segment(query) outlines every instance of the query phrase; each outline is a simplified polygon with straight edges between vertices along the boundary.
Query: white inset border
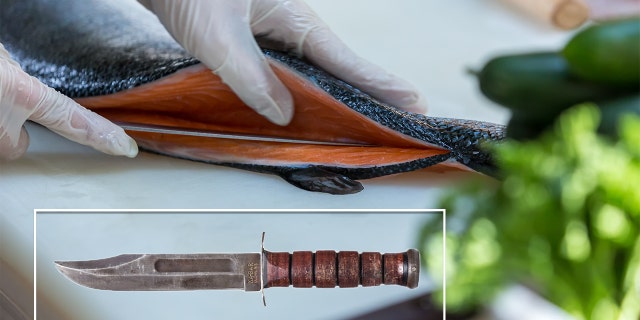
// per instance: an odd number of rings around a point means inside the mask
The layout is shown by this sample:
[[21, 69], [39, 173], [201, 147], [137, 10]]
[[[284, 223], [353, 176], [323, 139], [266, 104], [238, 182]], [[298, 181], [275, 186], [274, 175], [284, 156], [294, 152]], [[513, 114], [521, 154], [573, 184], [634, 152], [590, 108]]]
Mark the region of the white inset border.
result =
[[34, 320], [37, 320], [37, 214], [71, 213], [84, 214], [109, 213], [128, 213], [132, 214], [141, 213], [194, 213], [211, 214], [234, 213], [331, 213], [335, 214], [342, 213], [442, 213], [442, 217], [443, 239], [442, 244], [443, 260], [443, 274], [442, 278], [443, 292], [443, 304], [442, 308], [443, 312], [442, 319], [446, 320], [446, 217], [447, 219], [446, 209], [34, 209], [33, 226], [34, 243], [33, 254], [33, 259], [34, 263], [33, 268], [33, 310]]

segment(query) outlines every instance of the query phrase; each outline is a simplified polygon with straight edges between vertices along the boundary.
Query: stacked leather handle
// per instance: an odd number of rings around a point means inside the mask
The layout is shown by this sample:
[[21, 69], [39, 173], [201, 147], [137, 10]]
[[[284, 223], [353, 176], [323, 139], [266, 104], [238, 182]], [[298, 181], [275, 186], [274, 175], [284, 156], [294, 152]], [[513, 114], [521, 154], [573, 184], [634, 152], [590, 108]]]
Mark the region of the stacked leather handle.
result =
[[332, 288], [337, 286], [341, 288], [377, 286], [382, 284], [389, 285], [399, 285], [414, 289], [418, 284], [420, 259], [418, 250], [411, 249], [401, 253], [384, 253], [375, 252], [339, 251], [326, 250], [316, 251], [275, 252], [263, 251], [264, 263], [264, 287], [288, 287], [309, 288], [314, 286], [320, 288]]

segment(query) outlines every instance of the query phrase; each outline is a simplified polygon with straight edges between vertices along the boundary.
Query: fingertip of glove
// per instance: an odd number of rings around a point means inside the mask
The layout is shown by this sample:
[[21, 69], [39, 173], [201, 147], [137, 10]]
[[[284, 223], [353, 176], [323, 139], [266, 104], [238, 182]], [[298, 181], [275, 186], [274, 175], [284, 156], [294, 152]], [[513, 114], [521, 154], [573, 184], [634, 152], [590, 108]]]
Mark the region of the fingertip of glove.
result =
[[273, 90], [267, 95], [267, 99], [264, 100], [254, 109], [259, 113], [273, 123], [282, 126], [288, 125], [292, 120], [294, 112], [294, 103], [291, 95], [284, 85], [283, 85], [277, 90]]
[[138, 153], [138, 148], [137, 144], [134, 139], [125, 134], [116, 142], [117, 147], [115, 149], [117, 150], [115, 155], [125, 156], [129, 158], [135, 158]]
[[270, 121], [275, 124], [282, 126], [286, 126], [291, 122], [293, 115], [293, 106], [275, 105], [269, 108], [271, 109], [263, 115]]
[[137, 144], [133, 138], [128, 137], [128, 146], [125, 150], [127, 151], [123, 154], [127, 157], [131, 158], [135, 158], [137, 155], [139, 151]]
[[411, 102], [400, 107], [403, 110], [410, 112], [422, 114], [426, 114], [428, 110], [428, 106], [426, 101], [419, 93], [414, 101], [416, 102]]
[[129, 158], [133, 158], [137, 156], [138, 152], [138, 148], [137, 143], [120, 128], [117, 130], [103, 135], [104, 139], [106, 139], [106, 143], [93, 143], [92, 145], [99, 151], [101, 151], [111, 155], [120, 156], [125, 156]]
[[293, 117], [294, 107], [294, 103], [291, 94], [287, 88], [279, 79], [265, 61], [258, 73], [261, 75], [248, 78], [242, 75], [248, 74], [251, 72], [240, 72], [236, 70], [229, 72], [229, 70], [234, 70], [222, 67], [214, 72], [222, 78], [223, 82], [230, 86], [231, 88], [245, 104], [271, 122], [278, 125], [284, 126], [290, 123]]
[[114, 124], [101, 116], [86, 109], [78, 109], [73, 120], [69, 123], [75, 123], [75, 126], [70, 126], [64, 130], [56, 131], [71, 140], [91, 147], [99, 151], [110, 155], [119, 156], [125, 156], [131, 158], [135, 157], [138, 153], [138, 146], [134, 139], [129, 136], [122, 128]]

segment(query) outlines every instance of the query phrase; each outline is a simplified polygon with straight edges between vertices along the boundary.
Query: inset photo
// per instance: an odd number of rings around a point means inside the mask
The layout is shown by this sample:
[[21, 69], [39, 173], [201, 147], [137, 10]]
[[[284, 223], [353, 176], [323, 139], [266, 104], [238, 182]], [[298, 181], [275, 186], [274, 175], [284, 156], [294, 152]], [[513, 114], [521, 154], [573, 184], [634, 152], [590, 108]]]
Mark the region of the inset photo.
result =
[[35, 212], [35, 281], [36, 303], [35, 314], [37, 319], [148, 319], [171, 318], [202, 319], [356, 319], [384, 313], [400, 304], [417, 299], [426, 301], [432, 307], [412, 311], [442, 318], [442, 305], [430, 299], [435, 283], [441, 283], [442, 278], [434, 279], [424, 268], [424, 254], [419, 243], [421, 227], [428, 224], [443, 226], [444, 210], [350, 210], [312, 211], [290, 210], [148, 211], [44, 210]]

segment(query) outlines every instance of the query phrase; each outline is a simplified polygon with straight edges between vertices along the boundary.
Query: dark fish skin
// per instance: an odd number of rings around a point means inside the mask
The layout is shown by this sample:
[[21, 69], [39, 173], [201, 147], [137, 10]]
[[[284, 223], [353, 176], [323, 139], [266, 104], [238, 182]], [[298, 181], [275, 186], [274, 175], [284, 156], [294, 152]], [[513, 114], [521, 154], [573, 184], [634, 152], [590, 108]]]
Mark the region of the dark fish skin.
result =
[[[175, 42], [154, 16], [130, 0], [105, 1], [99, 0], [0, 0], [0, 40], [25, 71], [57, 90], [73, 98], [108, 95], [160, 79], [186, 67], [199, 63]], [[277, 51], [264, 49], [265, 55], [289, 67], [348, 107], [385, 126], [404, 134], [447, 149], [451, 153], [400, 164], [365, 168], [349, 168], [318, 166], [299, 168], [230, 163], [215, 163], [249, 170], [276, 174], [295, 185], [308, 190], [335, 193], [354, 193], [358, 187], [331, 184], [346, 179], [364, 179], [420, 169], [451, 159], [455, 160], [475, 170], [491, 175], [495, 173], [495, 166], [490, 155], [479, 147], [483, 141], [498, 141], [504, 138], [504, 126], [480, 121], [431, 117], [402, 111], [378, 101], [350, 85], [299, 58]], [[320, 177], [336, 177], [330, 182], [316, 186], [314, 181], [300, 182], [305, 174]]]
[[154, 17], [135, 4], [136, 0], [28, 0], [0, 0], [0, 41], [25, 71], [51, 87], [73, 98], [104, 95], [132, 88], [167, 76], [185, 67], [199, 63], [172, 39]]

